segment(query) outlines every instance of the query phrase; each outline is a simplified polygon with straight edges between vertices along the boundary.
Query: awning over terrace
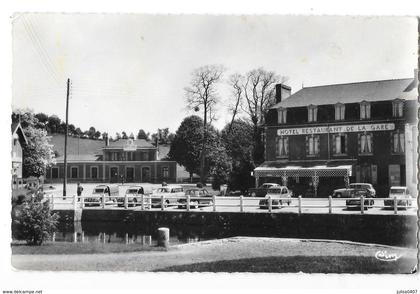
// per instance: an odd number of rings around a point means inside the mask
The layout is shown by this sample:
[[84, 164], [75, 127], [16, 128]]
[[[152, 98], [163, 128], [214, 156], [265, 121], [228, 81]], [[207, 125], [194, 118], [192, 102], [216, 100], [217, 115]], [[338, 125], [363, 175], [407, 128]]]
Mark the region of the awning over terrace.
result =
[[259, 177], [311, 177], [315, 176], [322, 177], [335, 177], [352, 176], [352, 165], [340, 165], [336, 166], [318, 165], [314, 166], [305, 167], [301, 166], [289, 166], [279, 167], [261, 166], [254, 169], [254, 176]]
[[347, 187], [349, 184], [349, 177], [352, 176], [352, 164], [341, 164], [337, 162], [331, 163], [313, 163], [311, 164], [307, 162], [300, 165], [297, 164], [274, 162], [264, 162], [262, 165], [254, 169], [254, 174], [256, 187], [259, 187], [259, 177], [280, 177], [283, 185], [287, 186], [288, 178], [292, 178], [311, 177], [316, 196], [320, 177], [343, 177]]

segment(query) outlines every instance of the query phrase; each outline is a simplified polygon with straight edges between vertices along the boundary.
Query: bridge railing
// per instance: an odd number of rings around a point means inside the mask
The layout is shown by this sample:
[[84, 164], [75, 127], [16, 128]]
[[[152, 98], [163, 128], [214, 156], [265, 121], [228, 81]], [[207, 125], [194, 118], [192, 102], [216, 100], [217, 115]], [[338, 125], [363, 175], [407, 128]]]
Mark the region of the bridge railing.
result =
[[333, 213], [345, 209], [353, 209], [363, 214], [370, 208], [392, 209], [395, 215], [400, 209], [405, 208], [416, 207], [417, 198], [370, 198], [366, 197], [348, 198], [309, 198], [271, 197], [263, 198], [238, 196], [232, 197], [220, 196], [198, 197], [187, 195], [188, 196], [144, 195], [137, 195], [127, 194], [123, 196], [109, 196], [105, 194], [77, 196], [74, 195], [65, 197], [52, 194], [47, 194], [46, 198], [49, 202], [52, 209], [80, 209], [101, 208], [147, 210], [151, 210], [158, 209], [163, 211], [170, 210], [181, 210], [192, 211], [209, 207], [204, 211], [230, 211], [245, 212], [254, 211], [268, 212], [281, 211], [280, 208], [287, 208], [288, 212], [306, 213], [310, 208], [312, 213], [315, 210], [319, 210], [325, 213]]

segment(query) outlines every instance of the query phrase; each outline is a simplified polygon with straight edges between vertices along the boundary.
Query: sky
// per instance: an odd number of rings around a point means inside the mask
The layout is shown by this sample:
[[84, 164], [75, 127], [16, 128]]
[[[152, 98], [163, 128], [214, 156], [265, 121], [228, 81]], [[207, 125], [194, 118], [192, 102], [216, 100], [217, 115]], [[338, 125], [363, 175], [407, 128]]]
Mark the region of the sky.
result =
[[84, 130], [92, 126], [111, 135], [123, 131], [136, 134], [140, 128], [152, 133], [159, 128], [169, 127], [174, 133], [184, 117], [193, 113], [186, 109], [185, 87], [190, 83], [192, 70], [204, 65], [219, 64], [225, 67], [224, 80], [218, 86], [220, 99], [215, 126], [220, 129], [231, 119], [226, 107], [231, 97], [229, 88], [225, 80], [233, 73], [245, 73], [252, 69], [262, 67], [288, 78], [287, 83], [294, 93], [304, 87], [317, 85], [412, 77], [417, 63], [417, 19], [410, 17], [384, 17], [280, 16], [235, 16], [179, 15], [103, 14], [15, 14], [13, 21], [13, 87], [12, 109], [27, 108], [50, 115], [55, 114], [65, 119], [66, 79], [71, 78], [71, 98], [69, 102], [69, 122]]

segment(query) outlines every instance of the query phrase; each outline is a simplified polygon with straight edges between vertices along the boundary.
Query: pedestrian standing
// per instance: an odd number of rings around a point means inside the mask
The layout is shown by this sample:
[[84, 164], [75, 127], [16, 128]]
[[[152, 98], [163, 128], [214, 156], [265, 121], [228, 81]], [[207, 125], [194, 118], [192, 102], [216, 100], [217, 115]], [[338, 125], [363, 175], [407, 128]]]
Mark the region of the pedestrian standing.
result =
[[80, 183], [81, 182], [78, 182], [77, 187], [77, 191], [78, 201], [80, 201], [80, 198], [79, 198], [82, 194], [83, 188]]

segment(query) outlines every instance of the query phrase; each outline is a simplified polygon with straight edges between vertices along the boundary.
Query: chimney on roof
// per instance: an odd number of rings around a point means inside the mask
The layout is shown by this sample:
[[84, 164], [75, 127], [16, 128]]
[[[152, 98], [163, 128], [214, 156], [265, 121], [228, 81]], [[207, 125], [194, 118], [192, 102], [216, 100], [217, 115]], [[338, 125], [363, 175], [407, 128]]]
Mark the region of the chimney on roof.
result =
[[105, 142], [105, 146], [108, 147], [109, 145], [109, 136], [107, 135], [103, 138]]
[[276, 84], [276, 94], [275, 92], [276, 103], [278, 103], [289, 97], [291, 94], [291, 87], [288, 86], [283, 84]]

